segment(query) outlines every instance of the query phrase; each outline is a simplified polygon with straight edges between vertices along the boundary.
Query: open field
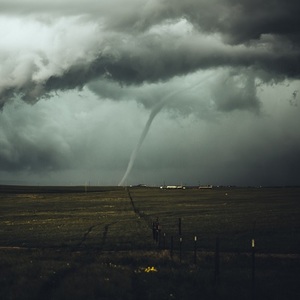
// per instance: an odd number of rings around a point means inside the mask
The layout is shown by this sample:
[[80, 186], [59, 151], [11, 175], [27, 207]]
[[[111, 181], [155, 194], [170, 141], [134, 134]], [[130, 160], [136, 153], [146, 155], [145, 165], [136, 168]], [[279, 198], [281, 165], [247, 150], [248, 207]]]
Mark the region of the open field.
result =
[[[299, 299], [300, 241], [300, 188], [222, 188], [202, 190], [195, 189], [177, 190], [163, 190], [155, 188], [79, 187], [22, 187], [0, 186], [0, 299], [188, 299]], [[152, 223], [157, 217], [161, 226], [160, 242], [153, 241]], [[255, 237], [255, 276], [253, 281], [253, 266], [251, 241]], [[218, 269], [216, 267], [216, 237], [219, 241]], [[181, 222], [181, 235], [179, 235], [179, 218]]]

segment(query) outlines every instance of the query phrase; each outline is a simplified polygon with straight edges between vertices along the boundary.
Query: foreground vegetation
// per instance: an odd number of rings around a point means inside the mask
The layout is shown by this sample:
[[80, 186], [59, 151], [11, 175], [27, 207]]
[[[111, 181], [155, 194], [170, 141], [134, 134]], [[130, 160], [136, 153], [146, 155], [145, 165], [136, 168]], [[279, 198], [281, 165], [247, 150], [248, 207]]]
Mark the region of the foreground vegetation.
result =
[[[2, 187], [0, 191], [0, 256], [0, 299], [210, 299], [300, 299], [299, 287], [300, 206], [299, 202], [300, 188], [244, 189], [226, 189], [200, 190], [196, 189], [176, 190], [165, 190], [150, 188], [93, 188], [75, 187], [71, 188], [47, 187]], [[153, 240], [152, 223], [158, 218], [161, 228], [161, 239], [157, 242]], [[253, 262], [251, 238], [255, 238], [255, 276], [253, 282]], [[216, 274], [216, 237], [219, 241], [218, 274]], [[181, 236], [179, 230], [179, 219], [181, 223]]]

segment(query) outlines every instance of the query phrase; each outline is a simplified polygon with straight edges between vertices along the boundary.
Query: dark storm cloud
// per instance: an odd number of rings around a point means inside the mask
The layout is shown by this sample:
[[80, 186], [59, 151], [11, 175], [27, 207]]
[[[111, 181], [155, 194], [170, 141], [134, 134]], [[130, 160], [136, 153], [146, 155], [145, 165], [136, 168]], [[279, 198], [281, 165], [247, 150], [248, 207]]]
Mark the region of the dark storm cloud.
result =
[[183, 12], [185, 16], [194, 23], [198, 25], [203, 30], [210, 32], [221, 32], [226, 41], [233, 43], [243, 43], [252, 40], [259, 40], [262, 35], [269, 34], [280, 36], [284, 36], [299, 46], [299, 27], [300, 23], [299, 19], [300, 5], [299, 1], [295, 0], [284, 1], [278, 0], [267, 0], [262, 2], [258, 0], [221, 0], [204, 1], [190, 0], [182, 2], [176, 1], [178, 9], [177, 16]]
[[18, 92], [24, 95], [24, 99], [38, 97], [47, 92], [58, 90], [70, 89], [82, 86], [93, 79], [105, 74], [109, 72], [111, 80], [126, 84], [139, 84], [146, 81], [151, 82], [155, 82], [159, 80], [166, 80], [176, 75], [181, 75], [201, 69], [215, 68], [224, 66], [233, 67], [249, 67], [273, 74], [269, 77], [285, 76], [298, 77], [298, 65], [299, 55], [296, 51], [284, 53], [288, 51], [283, 50], [280, 54], [270, 52], [263, 49], [259, 50], [244, 47], [232, 48], [218, 44], [209, 45], [209, 42], [197, 37], [176, 39], [170, 39], [167, 41], [162, 37], [156, 37], [148, 36], [147, 39], [142, 38], [142, 41], [133, 41], [128, 44], [118, 45], [117, 50], [118, 58], [107, 55], [102, 55], [89, 64], [84, 65], [80, 64], [71, 66], [60, 75], [53, 75], [42, 82], [36, 83], [30, 80], [25, 83], [19, 88], [14, 89], [11, 87], [3, 90], [2, 99], [10, 92]]
[[219, 75], [213, 86], [211, 93], [217, 109], [223, 111], [231, 111], [236, 109], [241, 110], [251, 110], [258, 113], [260, 107], [260, 103], [259, 99], [257, 95], [255, 79], [253, 72], [249, 72], [239, 73], [235, 71], [231, 71]]
[[127, 0], [125, 6], [122, 0], [103, 1], [91, 0], [82, 1], [78, 0], [52, 1], [22, 0], [3, 0], [1, 3], [1, 10], [3, 14], [31, 15], [37, 14], [41, 15], [41, 19], [47, 20], [46, 15], [85, 15], [89, 18], [99, 19], [104, 18], [108, 27], [124, 31], [141, 31], [169, 19], [186, 18], [199, 26], [203, 30], [210, 32], [220, 32], [229, 36], [232, 41], [239, 42], [243, 42], [253, 39], [257, 39], [263, 34], [269, 34], [284, 35], [293, 39], [299, 35], [299, 18], [300, 6], [299, 1], [295, 0], [282, 1], [280, 0], [267, 0], [262, 2], [258, 0], [190, 0], [183, 1], [179, 0]]
[[0, 126], [0, 160], [1, 170], [24, 170], [28, 171], [35, 170], [35, 171], [65, 169], [69, 164], [71, 159], [71, 149], [64, 133], [61, 132], [60, 124], [56, 122], [56, 118], [52, 115], [51, 119], [46, 116], [44, 111], [37, 109], [36, 111], [30, 106], [18, 102], [14, 105], [9, 106], [1, 113]]
[[[268, 72], [285, 76], [298, 77], [300, 56], [298, 52], [294, 50], [277, 49], [279, 53], [274, 52], [267, 49], [241, 46], [239, 47], [232, 47], [204, 37], [191, 34], [191, 35], [184, 37], [169, 36], [163, 35], [158, 36], [149, 34], [133, 39], [131, 38], [125, 43], [114, 45], [114, 50], [117, 52], [115, 56], [105, 54], [100, 56], [88, 66], [76, 66], [71, 68], [62, 75], [63, 84], [72, 84], [75, 86], [90, 80], [109, 71], [111, 79], [129, 84], [132, 83], [141, 83], [145, 81], [154, 82], [160, 80], [165, 80], [177, 75], [181, 75], [201, 69], [206, 69], [222, 67], [251, 67]], [[46, 86], [55, 88], [59, 85], [54, 76], [46, 82]]]
[[[51, 63], [55, 57], [50, 57], [46, 49], [25, 49], [19, 50], [18, 55], [24, 52], [28, 63], [22, 70], [25, 77], [12, 83], [0, 85], [0, 102], [5, 103], [10, 96], [16, 93], [21, 94], [25, 100], [32, 101], [52, 91], [76, 88], [80, 88], [95, 78], [109, 75], [112, 80], [128, 85], [167, 80], [174, 76], [186, 74], [199, 70], [224, 67], [251, 68], [257, 72], [257, 76], [264, 80], [291, 78], [299, 78], [300, 70], [299, 29], [299, 1], [282, 1], [268, 0], [263, 3], [256, 1], [237, 1], [233, 0], [221, 1], [199, 1], [191, 0], [183, 1], [144, 1], [144, 7], [139, 1], [128, 1], [125, 9], [120, 0], [110, 3], [90, 1], [83, 6], [81, 1], [48, 2], [32, 1], [20, 1], [18, 6], [7, 1], [2, 2], [2, 14], [26, 16], [24, 22], [29, 20], [29, 15], [44, 26], [55, 29], [56, 20], [62, 15], [69, 16], [82, 16], [75, 21], [83, 27], [87, 24], [95, 24], [93, 35], [95, 42], [83, 47], [80, 38], [88, 35], [86, 31], [78, 32], [79, 39], [68, 43], [61, 39], [60, 49], [55, 53], [56, 57], [64, 56], [72, 49], [78, 48], [82, 52], [82, 56], [51, 69]], [[187, 30], [177, 34], [172, 28], [185, 19]], [[63, 30], [70, 31], [75, 29], [69, 21]], [[34, 75], [42, 68], [46, 71], [42, 78]], [[63, 31], [59, 27], [58, 35]]]

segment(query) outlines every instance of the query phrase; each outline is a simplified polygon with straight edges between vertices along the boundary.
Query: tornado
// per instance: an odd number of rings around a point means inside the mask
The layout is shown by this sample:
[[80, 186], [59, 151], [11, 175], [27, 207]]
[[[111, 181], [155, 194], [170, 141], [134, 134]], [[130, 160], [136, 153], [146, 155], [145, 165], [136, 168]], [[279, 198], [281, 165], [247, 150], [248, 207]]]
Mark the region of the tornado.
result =
[[126, 171], [124, 175], [118, 185], [119, 186], [124, 186], [124, 183], [126, 180], [131, 171], [135, 161], [138, 153], [148, 133], [150, 128], [153, 121], [156, 116], [167, 103], [172, 100], [172, 97], [176, 95], [184, 92], [187, 90], [197, 87], [213, 75], [212, 73], [211, 75], [209, 75], [201, 81], [192, 86], [179, 90], [174, 91], [168, 94], [164, 97], [154, 106], [145, 125], [143, 130], [137, 143], [131, 154]]
[[118, 186], [123, 186], [128, 176], [131, 171], [135, 161], [138, 153], [149, 131], [151, 124], [155, 117], [160, 111], [169, 99], [170, 99], [171, 95], [168, 95], [168, 96], [164, 98], [158, 103], [154, 106], [145, 125], [137, 144], [136, 145], [131, 154], [127, 168], [125, 173], [123, 177], [119, 183]]

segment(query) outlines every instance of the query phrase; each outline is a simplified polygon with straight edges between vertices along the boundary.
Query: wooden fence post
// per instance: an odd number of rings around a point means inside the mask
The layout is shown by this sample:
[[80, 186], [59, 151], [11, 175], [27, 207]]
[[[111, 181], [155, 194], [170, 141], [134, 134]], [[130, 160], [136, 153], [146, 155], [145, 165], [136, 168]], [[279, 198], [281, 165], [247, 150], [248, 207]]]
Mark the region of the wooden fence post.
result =
[[196, 266], [197, 260], [197, 236], [194, 236], [194, 263]]
[[180, 263], [182, 260], [182, 237], [180, 237], [179, 240], [179, 251]]
[[253, 237], [251, 242], [252, 254], [252, 292], [251, 290], [252, 294], [252, 299], [254, 300], [255, 298], [255, 240]]

